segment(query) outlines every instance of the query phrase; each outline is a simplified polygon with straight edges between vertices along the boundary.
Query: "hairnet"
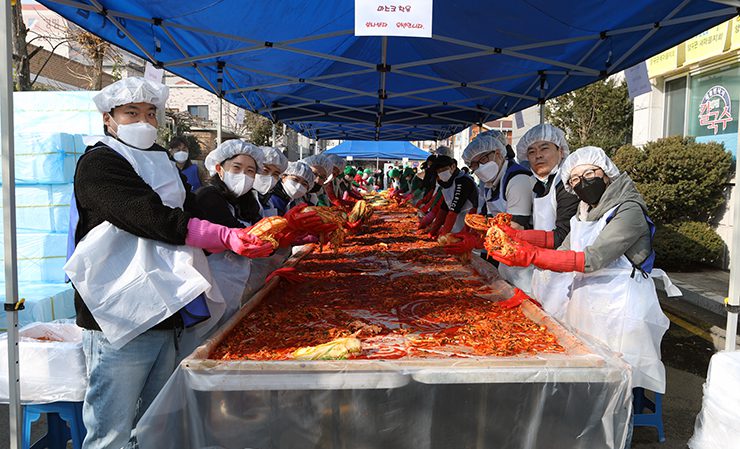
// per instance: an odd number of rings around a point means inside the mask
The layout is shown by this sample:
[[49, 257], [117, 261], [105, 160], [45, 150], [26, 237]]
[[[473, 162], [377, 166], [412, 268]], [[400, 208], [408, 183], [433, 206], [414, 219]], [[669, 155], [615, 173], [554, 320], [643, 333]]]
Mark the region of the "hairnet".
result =
[[332, 175], [334, 165], [327, 155], [319, 154], [316, 155], [312, 155], [304, 158], [300, 161], [310, 166], [321, 167], [326, 172], [326, 176]]
[[613, 178], [620, 174], [619, 170], [616, 166], [600, 147], [588, 146], [579, 149], [570, 154], [565, 160], [562, 165], [560, 171], [564, 186], [567, 191], [572, 193], [573, 190], [568, 181], [569, 181], [572, 170], [579, 165], [594, 165], [601, 168], [609, 178]]
[[334, 168], [336, 168], [340, 170], [342, 172], [345, 166], [345, 159], [340, 156], [333, 154], [329, 154], [331, 155], [325, 155], [332, 163]]
[[266, 165], [273, 165], [277, 166], [280, 172], [284, 172], [288, 165], [288, 160], [286, 156], [278, 149], [273, 147], [265, 146], [258, 147], [262, 150], [264, 159], [263, 162]]
[[315, 181], [315, 177], [313, 173], [308, 165], [301, 161], [295, 162], [289, 162], [287, 167], [283, 174], [284, 175], [292, 175], [303, 179], [309, 184], [309, 189], [313, 187]]
[[444, 145], [440, 146], [435, 150], [435, 154], [438, 155], [448, 156], [452, 157], [453, 154], [451, 149], [447, 146]]
[[224, 142], [219, 145], [206, 156], [204, 165], [212, 176], [216, 174], [216, 164], [222, 164], [227, 160], [233, 157], [241, 154], [245, 154], [253, 158], [256, 164], [256, 168], [258, 173], [262, 170], [264, 161], [263, 151], [260, 148], [252, 144], [239, 139], [232, 139]]
[[343, 171], [345, 175], [348, 175], [354, 177], [357, 172], [357, 171], [354, 167], [350, 166], [346, 166]]
[[154, 105], [158, 109], [163, 110], [168, 97], [168, 87], [163, 84], [150, 81], [140, 77], [128, 77], [115, 82], [107, 86], [94, 96], [93, 100], [97, 108], [101, 112], [109, 112], [116, 107], [131, 103], [149, 103]]
[[551, 142], [563, 150], [565, 156], [567, 157], [570, 152], [568, 144], [565, 138], [565, 134], [561, 129], [550, 124], [541, 124], [535, 126], [526, 132], [521, 138], [517, 144], [517, 158], [521, 161], [527, 160], [527, 150], [534, 142], [541, 141]]
[[506, 136], [502, 133], [496, 130], [490, 130], [485, 132], [478, 134], [472, 142], [470, 142], [463, 152], [462, 157], [465, 164], [469, 166], [473, 160], [480, 155], [494, 151], [498, 152], [504, 157], [508, 156], [506, 147], [508, 142]]

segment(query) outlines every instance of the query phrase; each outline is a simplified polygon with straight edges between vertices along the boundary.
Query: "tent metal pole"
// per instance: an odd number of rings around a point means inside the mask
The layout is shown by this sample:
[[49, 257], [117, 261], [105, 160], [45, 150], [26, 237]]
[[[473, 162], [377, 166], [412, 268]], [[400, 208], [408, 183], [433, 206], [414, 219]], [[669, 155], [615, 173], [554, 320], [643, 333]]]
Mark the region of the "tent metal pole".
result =
[[222, 142], [222, 128], [223, 98], [219, 96], [218, 101], [218, 106], [217, 129], [217, 145], [220, 145]]
[[271, 144], [274, 148], [276, 145], [276, 124], [274, 121], [272, 124], [272, 129]]
[[21, 417], [19, 372], [18, 319], [19, 307], [17, 295], [17, 262], [15, 196], [13, 90], [11, 2], [5, 1], [0, 8], [0, 22], [4, 28], [3, 33], [5, 40], [1, 50], [3, 54], [0, 58], [0, 136], [2, 147], [2, 181], [4, 249], [5, 264], [4, 268], [5, 278], [5, 308], [7, 320], [7, 353], [9, 392], [9, 436], [11, 449], [20, 449], [22, 428]]
[[732, 242], [732, 256], [730, 260], [730, 279], [728, 299], [727, 298], [728, 309], [726, 329], [726, 341], [725, 350], [732, 351], [736, 350], [736, 341], [738, 318], [738, 306], [740, 306], [740, 280], [737, 275], [740, 269], [740, 235], [740, 192], [738, 189], [738, 179], [740, 179], [737, 173], [740, 165], [736, 166], [734, 201], [733, 225]]

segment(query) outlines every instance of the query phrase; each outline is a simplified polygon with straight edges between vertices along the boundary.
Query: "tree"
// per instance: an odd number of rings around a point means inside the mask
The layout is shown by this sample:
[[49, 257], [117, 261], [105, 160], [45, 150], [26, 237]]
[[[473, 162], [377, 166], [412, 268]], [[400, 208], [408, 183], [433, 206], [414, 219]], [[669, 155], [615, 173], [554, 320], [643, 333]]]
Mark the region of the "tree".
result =
[[11, 3], [11, 12], [12, 32], [14, 89], [17, 91], [31, 91], [33, 85], [30, 74], [30, 57], [27, 47], [27, 35], [28, 31], [23, 20], [21, 0], [16, 0]]
[[[256, 145], [261, 146], [266, 146], [271, 145], [272, 129], [272, 122], [268, 119], [258, 114], [246, 111], [243, 123], [241, 129], [239, 130], [241, 133], [249, 136], [249, 140]], [[282, 126], [280, 126], [278, 135], [282, 135]]]
[[546, 104], [546, 116], [548, 121], [564, 130], [571, 148], [575, 149], [588, 145], [599, 146], [609, 153], [613, 150], [631, 141], [633, 113], [633, 105], [629, 98], [626, 82], [617, 83], [612, 77], [584, 87], [556, 98]]

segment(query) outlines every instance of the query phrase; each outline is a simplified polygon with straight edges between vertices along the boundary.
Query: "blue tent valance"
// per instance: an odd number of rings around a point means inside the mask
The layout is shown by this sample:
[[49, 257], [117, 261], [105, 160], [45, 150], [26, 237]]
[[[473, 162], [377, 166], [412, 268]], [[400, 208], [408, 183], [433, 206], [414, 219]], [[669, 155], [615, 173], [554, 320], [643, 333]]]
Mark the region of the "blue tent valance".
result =
[[350, 0], [285, 0], [268, 2], [169, 0], [38, 0], [42, 4], [102, 38], [221, 96], [230, 102], [291, 126], [309, 137], [321, 139], [394, 140], [442, 139], [472, 124], [497, 119], [588, 84], [629, 67], [737, 15], [735, 0], [514, 0], [496, 3], [468, 0], [434, 2], [432, 38], [354, 37], [354, 2]]
[[400, 160], [404, 158], [411, 160], [425, 160], [431, 154], [422, 150], [409, 142], [403, 141], [346, 141], [324, 152], [324, 154], [335, 154], [344, 157], [351, 156], [356, 160]]

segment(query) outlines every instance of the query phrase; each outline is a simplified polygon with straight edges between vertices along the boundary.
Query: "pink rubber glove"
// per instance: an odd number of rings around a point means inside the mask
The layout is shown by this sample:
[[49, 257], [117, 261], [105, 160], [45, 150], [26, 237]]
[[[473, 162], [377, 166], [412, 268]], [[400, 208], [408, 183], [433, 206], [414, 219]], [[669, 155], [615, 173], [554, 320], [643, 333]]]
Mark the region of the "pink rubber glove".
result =
[[266, 242], [263, 242], [258, 238], [246, 233], [240, 238], [239, 229], [234, 229], [195, 218], [191, 218], [188, 223], [188, 231], [185, 242], [189, 246], [191, 246], [204, 249], [212, 253], [219, 253], [228, 249], [238, 254], [252, 258], [265, 257], [269, 255], [272, 251], [272, 245]]

